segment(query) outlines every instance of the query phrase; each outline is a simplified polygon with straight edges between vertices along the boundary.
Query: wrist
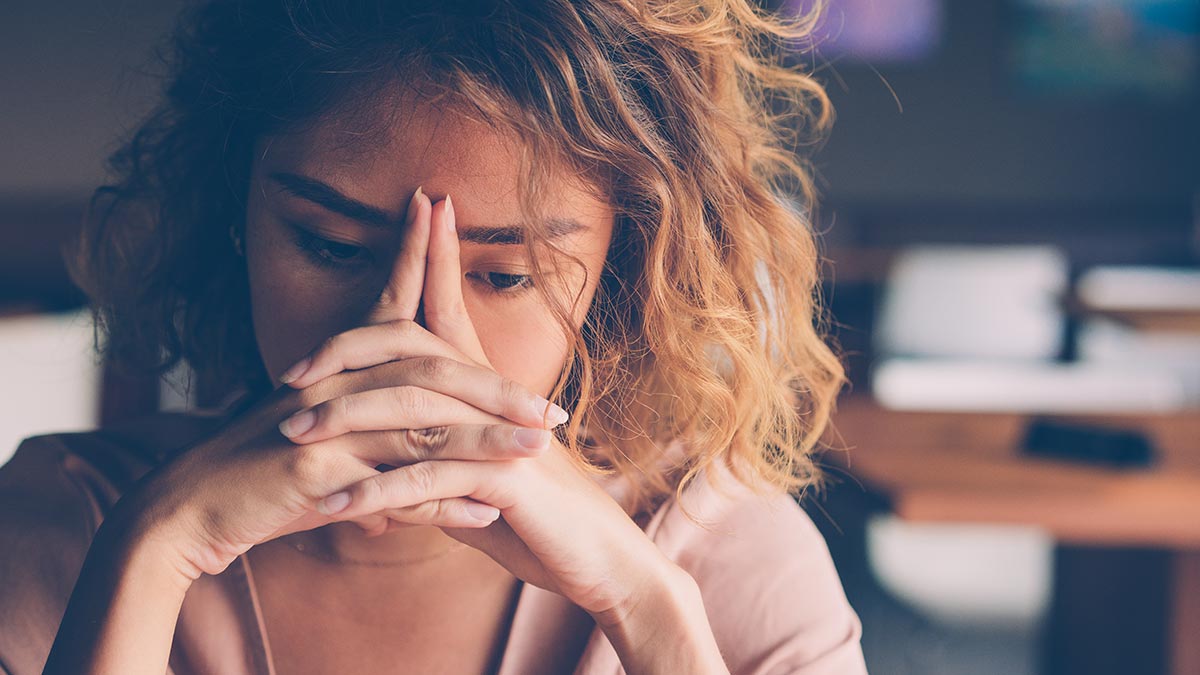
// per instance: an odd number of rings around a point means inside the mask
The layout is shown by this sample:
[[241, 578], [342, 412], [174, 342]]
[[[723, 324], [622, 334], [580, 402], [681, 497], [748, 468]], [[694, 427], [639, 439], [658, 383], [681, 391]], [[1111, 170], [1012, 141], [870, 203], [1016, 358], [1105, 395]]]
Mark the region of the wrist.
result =
[[661, 672], [728, 673], [709, 623], [698, 584], [688, 572], [671, 561], [664, 558], [646, 580], [637, 594], [630, 597], [629, 601], [604, 613], [593, 614], [593, 618], [612, 644], [627, 672]]
[[684, 569], [665, 557], [659, 557], [654, 565], [641, 567], [646, 571], [643, 577], [623, 600], [606, 611], [593, 613], [598, 626], [604, 630], [621, 630], [625, 627], [639, 622], [655, 608], [686, 606], [693, 606], [701, 601], [698, 587], [694, 579]]
[[142, 494], [131, 493], [122, 497], [102, 522], [92, 545], [109, 551], [124, 564], [150, 574], [167, 587], [185, 592], [202, 572], [181, 553], [187, 548], [181, 544], [181, 533], [186, 529], [178, 526], [174, 519], [159, 514], [157, 509], [147, 508]]

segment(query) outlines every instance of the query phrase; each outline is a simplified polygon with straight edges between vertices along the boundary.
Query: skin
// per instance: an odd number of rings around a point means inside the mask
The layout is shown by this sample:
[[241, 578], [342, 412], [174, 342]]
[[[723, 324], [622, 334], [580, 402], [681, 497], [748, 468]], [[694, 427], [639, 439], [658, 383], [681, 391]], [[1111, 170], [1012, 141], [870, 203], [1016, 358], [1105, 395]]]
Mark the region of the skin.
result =
[[[521, 274], [523, 247], [470, 243], [478, 229], [518, 223], [516, 146], [490, 129], [449, 112], [417, 107], [369, 152], [346, 152], [339, 123], [320, 124], [301, 134], [264, 139], [256, 156], [247, 210], [246, 253], [255, 331], [265, 366], [284, 385], [222, 429], [156, 469], [120, 500], [96, 533], [51, 652], [45, 673], [162, 673], [186, 590], [202, 573], [219, 574], [242, 552], [253, 558], [280, 672], [385, 671], [399, 659], [421, 671], [480, 672], [496, 652], [506, 607], [517, 579], [563, 595], [594, 618], [629, 673], [726, 673], [694, 578], [664, 555], [602, 486], [578, 467], [546, 429], [558, 423], [546, 398], [565, 362], [566, 338], [533, 291], [510, 296], [487, 292], [489, 273]], [[611, 236], [612, 212], [589, 192], [566, 181], [557, 186], [554, 216], [581, 224], [559, 243], [582, 259], [588, 274], [554, 265], [557, 291], [582, 298], [574, 313], [577, 326], [592, 296]], [[368, 228], [278, 187], [280, 173], [308, 176], [382, 212], [382, 222], [398, 227]], [[325, 254], [368, 261], [353, 272], [317, 265], [294, 241], [295, 225], [322, 239], [356, 243], [320, 247]], [[318, 563], [285, 544], [305, 541], [342, 559], [411, 562], [400, 570]], [[312, 616], [319, 616], [321, 640], [313, 640]], [[517, 431], [540, 439], [522, 448]], [[486, 512], [479, 518], [468, 517], [468, 503]]]
[[[246, 221], [246, 255], [255, 332], [263, 364], [274, 379], [331, 336], [361, 326], [414, 318], [412, 300], [421, 298], [423, 278], [405, 271], [414, 267], [405, 253], [404, 213], [419, 186], [432, 203], [452, 194], [458, 231], [512, 225], [522, 221], [517, 191], [518, 147], [483, 124], [451, 112], [410, 105], [377, 147], [345, 147], [344, 139], [354, 131], [334, 121], [305, 132], [262, 139], [255, 154]], [[494, 287], [515, 284], [512, 277], [490, 276], [529, 274], [524, 246], [465, 242], [458, 244], [462, 279], [461, 300], [478, 339], [465, 350], [477, 349], [494, 370], [544, 397], [549, 395], [565, 362], [568, 341], [535, 291], [499, 294]], [[574, 293], [582, 293], [575, 310], [576, 326], [580, 325], [596, 290], [613, 230], [613, 210], [584, 187], [564, 181], [555, 186], [554, 216], [579, 222], [585, 229], [558, 239], [555, 243], [584, 262], [587, 274], [572, 265], [563, 270], [563, 282]], [[295, 539], [325, 538], [322, 544], [344, 558], [386, 560], [431, 554], [447, 548], [451, 540], [435, 526], [417, 526], [389, 531], [387, 537], [366, 538], [361, 528], [335, 523], [320, 533], [298, 534]], [[389, 214], [390, 228], [371, 227], [297, 195], [271, 176], [283, 172], [323, 182], [344, 195]], [[350, 266], [335, 269], [318, 265], [294, 241], [296, 227], [337, 245], [317, 244], [326, 258], [345, 257]], [[420, 256], [420, 236], [409, 246]]]
[[[381, 144], [364, 151], [337, 146], [344, 130], [336, 122], [302, 133], [263, 139], [256, 154], [247, 212], [246, 249], [255, 331], [264, 364], [274, 379], [321, 345], [325, 338], [359, 327], [417, 318], [429, 328], [437, 324], [422, 301], [426, 275], [413, 273], [432, 245], [458, 243], [405, 220], [409, 207], [428, 205], [431, 222], [436, 200], [439, 225], [446, 220], [445, 196], [451, 195], [457, 229], [501, 227], [521, 222], [516, 180], [518, 157], [513, 144], [476, 121], [426, 110], [411, 110]], [[411, 668], [424, 656], [433, 670], [480, 671], [495, 655], [515, 576], [479, 550], [459, 545], [435, 525], [410, 525], [389, 519], [382, 537], [344, 521], [293, 534], [253, 549], [274, 645], [294, 645], [273, 650], [280, 672], [298, 672], [302, 665], [322, 667], [297, 649], [307, 626], [287, 620], [319, 606], [326, 617], [323, 661], [363, 672], [373, 672], [368, 653], [406, 654]], [[464, 352], [537, 394], [548, 397], [566, 359], [567, 341], [538, 295], [511, 275], [529, 275], [524, 246], [467, 241], [448, 247], [453, 277], [461, 286], [461, 302], [476, 334], [464, 340]], [[584, 261], [586, 271], [573, 268], [564, 275], [565, 286], [582, 296], [574, 314], [578, 326], [595, 292], [612, 233], [613, 210], [589, 192], [565, 182], [556, 187], [555, 217], [577, 221], [584, 228], [555, 242]], [[387, 214], [388, 228], [369, 226], [300, 194], [280, 174], [306, 177]], [[323, 566], [285, 549], [290, 542], [342, 560], [415, 561], [403, 567]], [[312, 384], [318, 374], [312, 370], [292, 387]], [[460, 608], [469, 605], [475, 610], [464, 626]], [[339, 267], [313, 261], [314, 254], [339, 262]], [[419, 613], [394, 611], [415, 605], [427, 608]], [[369, 645], [387, 641], [388, 650], [369, 650]], [[297, 246], [297, 233], [316, 251]], [[294, 588], [322, 589], [297, 596]], [[447, 654], [456, 654], [459, 662], [446, 663]]]

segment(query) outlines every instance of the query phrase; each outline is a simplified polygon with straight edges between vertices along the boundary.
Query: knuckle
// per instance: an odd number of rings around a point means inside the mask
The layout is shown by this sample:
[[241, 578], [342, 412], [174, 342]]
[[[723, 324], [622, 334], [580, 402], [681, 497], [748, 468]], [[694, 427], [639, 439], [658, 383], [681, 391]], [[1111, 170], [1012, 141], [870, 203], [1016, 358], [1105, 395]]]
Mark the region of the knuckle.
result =
[[425, 316], [428, 322], [433, 322], [442, 323], [447, 321], [451, 315], [451, 311], [440, 307], [431, 307], [425, 307]]
[[506, 424], [493, 424], [483, 427], [480, 440], [483, 447], [496, 450], [506, 450], [513, 446], [514, 442], [513, 434], [515, 430], [514, 426]]
[[451, 328], [462, 326], [467, 323], [465, 304], [460, 301], [455, 300], [450, 302], [443, 308], [432, 308], [426, 310], [426, 317], [434, 320], [439, 323]]
[[384, 484], [378, 477], [361, 482], [356, 489], [358, 493], [353, 496], [353, 503], [364, 505], [370, 510], [376, 510], [387, 502], [387, 491]]
[[202, 528], [210, 532], [218, 533], [227, 531], [229, 525], [231, 521], [225, 510], [216, 505], [210, 504], [204, 504], [198, 513], [198, 520]]
[[439, 522], [447, 522], [462, 521], [464, 517], [470, 520], [475, 520], [465, 509], [465, 501], [461, 499], [441, 499], [436, 502], [436, 516]]
[[412, 337], [418, 334], [423, 329], [414, 320], [408, 319], [401, 319], [397, 321], [397, 329], [401, 337]]
[[302, 485], [306, 485], [315, 483], [326, 474], [328, 466], [328, 456], [318, 444], [307, 445], [297, 446], [288, 454], [285, 468], [290, 476]]
[[394, 465], [399, 466], [412, 461], [418, 461], [423, 458], [417, 456], [409, 439], [409, 429], [387, 429], [369, 433], [377, 440], [380, 449], [387, 452], [395, 461]]
[[425, 462], [407, 466], [406, 479], [410, 485], [416, 498], [423, 501], [432, 494], [436, 483], [436, 471], [433, 464]]
[[440, 521], [445, 515], [445, 510], [442, 500], [426, 501], [411, 508], [414, 514], [420, 521], [428, 523], [435, 523]]
[[360, 396], [348, 395], [337, 397], [318, 406], [318, 422], [324, 426], [339, 430], [349, 429], [352, 425], [351, 421], [355, 419], [360, 412], [364, 402]]
[[411, 454], [418, 459], [425, 459], [435, 456], [445, 449], [449, 434], [448, 427], [441, 426], [421, 429], [406, 429], [406, 443]]
[[414, 360], [413, 366], [418, 376], [425, 381], [440, 383], [446, 382], [452, 375], [454, 366], [450, 359], [439, 356], [425, 356]]
[[423, 412], [426, 405], [426, 401], [419, 388], [411, 386], [398, 386], [390, 389], [394, 404], [396, 405], [398, 412], [407, 413], [414, 417]]
[[514, 380], [508, 377], [502, 377], [499, 386], [500, 395], [504, 401], [514, 404], [518, 404], [528, 399], [528, 395], [524, 387]]

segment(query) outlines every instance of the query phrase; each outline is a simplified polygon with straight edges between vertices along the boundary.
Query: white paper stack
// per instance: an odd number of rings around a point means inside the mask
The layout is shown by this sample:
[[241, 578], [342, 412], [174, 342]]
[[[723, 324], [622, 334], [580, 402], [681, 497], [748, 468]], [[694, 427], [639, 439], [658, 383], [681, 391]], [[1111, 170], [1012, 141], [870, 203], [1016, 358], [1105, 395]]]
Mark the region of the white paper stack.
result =
[[[900, 255], [889, 277], [877, 331], [877, 348], [882, 357], [872, 371], [872, 391], [882, 404], [896, 409], [1035, 413], [1162, 413], [1200, 406], [1200, 334], [1141, 331], [1100, 319], [1086, 321], [1079, 332], [1075, 362], [1059, 362], [1066, 333], [1063, 300], [1068, 292], [1068, 267], [1064, 254], [1051, 247], [916, 247]], [[1083, 274], [1076, 293], [1089, 310], [1189, 312], [1200, 309], [1200, 271], [1144, 267], [1101, 267]]]
[[1200, 404], [1181, 378], [1169, 372], [1122, 364], [1086, 363], [1016, 362], [958, 359], [908, 359], [894, 358], [878, 363], [872, 375], [873, 391], [881, 405], [896, 409], [923, 410], [1075, 414], [1106, 413], [1167, 413]]
[[1161, 311], [1200, 312], [1200, 269], [1142, 266], [1103, 266], [1093, 268], [1082, 274], [1077, 283], [1077, 296], [1090, 309], [1114, 311]]

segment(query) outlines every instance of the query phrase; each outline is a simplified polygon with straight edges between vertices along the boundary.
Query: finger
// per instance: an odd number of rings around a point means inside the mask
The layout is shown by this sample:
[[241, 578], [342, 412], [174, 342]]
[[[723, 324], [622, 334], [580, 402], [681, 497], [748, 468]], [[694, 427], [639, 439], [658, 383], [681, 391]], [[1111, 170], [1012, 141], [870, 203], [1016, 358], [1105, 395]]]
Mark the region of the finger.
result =
[[279, 423], [279, 431], [295, 443], [305, 444], [330, 438], [354, 431], [421, 429], [467, 423], [504, 423], [504, 419], [486, 412], [456, 398], [419, 387], [405, 385], [356, 392], [328, 400], [294, 414]]
[[352, 521], [360, 527], [366, 536], [371, 537], [376, 537], [388, 531], [390, 520], [386, 515], [377, 513], [363, 516]]
[[[338, 476], [338, 483], [342, 485], [351, 485], [355, 482], [380, 474], [379, 470], [368, 466], [360, 465], [354, 462], [338, 462], [339, 469], [329, 472]], [[367, 536], [377, 536], [387, 531], [389, 519], [386, 514], [376, 513], [368, 513], [349, 520], [360, 527]], [[321, 521], [303, 529], [310, 529], [336, 522], [328, 516], [313, 509], [308, 515], [318, 518]]]
[[462, 292], [462, 275], [459, 243], [452, 200], [448, 195], [432, 207], [423, 297], [423, 309], [427, 327], [434, 333], [459, 349], [477, 362], [491, 367], [467, 312]]
[[[387, 531], [389, 518], [385, 514], [377, 513], [368, 513], [349, 520], [360, 527], [367, 536], [377, 536]], [[354, 462], [345, 462], [349, 465], [344, 471], [340, 470], [335, 472], [343, 484], [350, 485], [356, 482], [348, 478], [353, 476], [361, 480], [380, 474], [380, 470], [366, 466], [354, 466]], [[336, 522], [326, 515], [314, 510], [309, 513], [324, 520], [314, 527]]]
[[420, 462], [379, 474], [358, 482], [318, 502], [318, 510], [336, 519], [348, 519], [382, 510], [410, 507], [427, 501], [459, 497], [468, 497], [503, 509], [515, 503], [511, 485], [521, 481], [514, 479], [520, 460], [477, 462], [454, 460]]
[[398, 467], [432, 459], [483, 460], [498, 460], [537, 456], [549, 448], [551, 431], [504, 424], [462, 424], [428, 429], [411, 429], [388, 431], [352, 432], [324, 442], [336, 446], [335, 452], [343, 452], [375, 467], [382, 465]]
[[553, 592], [559, 592], [554, 575], [547, 573], [539, 557], [533, 553], [523, 539], [512, 528], [511, 524], [505, 519], [499, 519], [486, 528], [462, 528], [442, 527], [443, 531], [453, 539], [493, 555], [499, 560], [504, 560], [506, 565], [516, 576], [532, 584]]
[[345, 370], [365, 368], [387, 362], [424, 355], [442, 356], [466, 363], [474, 361], [460, 350], [413, 321], [401, 319], [382, 323], [354, 328], [330, 337], [285, 372], [280, 380], [293, 389], [302, 389], [328, 376]]
[[[266, 542], [288, 534], [309, 530], [335, 522], [326, 515], [314, 510], [306, 513], [296, 520], [283, 526], [262, 540]], [[375, 536], [387, 530], [389, 520], [386, 514], [376, 513], [362, 516], [346, 521], [355, 523], [369, 536]]]
[[438, 356], [423, 356], [413, 358], [393, 367], [399, 371], [394, 377], [389, 371], [387, 385], [411, 385], [445, 394], [461, 400], [488, 412], [524, 425], [551, 428], [566, 422], [570, 415], [563, 409], [529, 390], [519, 383], [489, 368], [464, 363], [456, 360]]
[[552, 428], [567, 421], [569, 414], [560, 407], [527, 389], [523, 385], [492, 370], [441, 356], [419, 356], [350, 375], [356, 381], [349, 389], [359, 391], [401, 386], [413, 386], [451, 396], [484, 411], [526, 426]]
[[393, 523], [404, 526], [423, 525], [430, 525], [442, 527], [456, 527], [475, 528], [486, 527], [494, 523], [500, 517], [500, 511], [494, 507], [474, 500], [463, 498], [448, 498], [432, 500], [411, 506], [389, 509], [379, 512], [389, 523], [384, 527], [389, 529]]
[[[355, 379], [366, 378], [357, 389], [379, 388], [408, 385], [425, 388], [454, 397], [494, 414], [528, 426], [556, 426], [566, 422], [570, 415], [565, 410], [527, 389], [521, 384], [490, 369], [461, 361], [445, 355], [427, 354], [399, 359], [404, 363], [390, 364], [384, 369], [374, 369], [355, 375]], [[434, 340], [440, 340], [412, 322], [405, 324]], [[342, 340], [351, 340], [350, 331], [335, 337]], [[348, 351], [331, 344], [330, 351]], [[372, 348], [363, 343], [362, 349], [367, 352]], [[355, 336], [354, 342], [362, 342], [361, 336]], [[374, 350], [379, 353], [383, 348], [377, 345]], [[326, 362], [334, 359], [324, 357]]]
[[[342, 489], [369, 477], [381, 474], [378, 470], [355, 461], [340, 461], [331, 465], [326, 463], [321, 472], [327, 479], [327, 487], [317, 487], [322, 496], [332, 490]], [[335, 522], [328, 516], [315, 510], [315, 499], [309, 510], [295, 520], [281, 527], [261, 541], [269, 541], [281, 536], [297, 532], [309, 530]], [[368, 533], [386, 531], [388, 519], [384, 514], [373, 513], [347, 520], [353, 522]]]
[[406, 232], [397, 266], [367, 318], [367, 324], [381, 323], [398, 315], [403, 319], [415, 320], [422, 296], [430, 229], [431, 202], [419, 186], [410, 201], [406, 216]]

